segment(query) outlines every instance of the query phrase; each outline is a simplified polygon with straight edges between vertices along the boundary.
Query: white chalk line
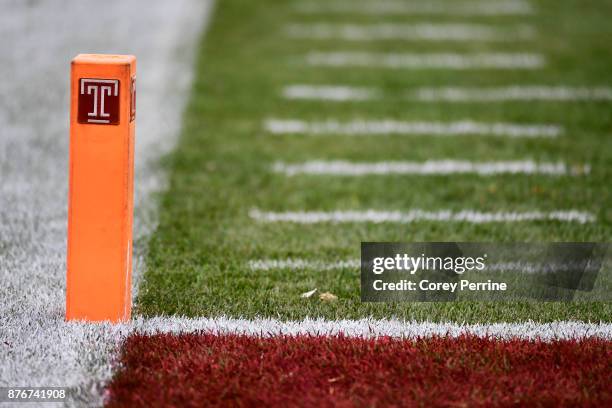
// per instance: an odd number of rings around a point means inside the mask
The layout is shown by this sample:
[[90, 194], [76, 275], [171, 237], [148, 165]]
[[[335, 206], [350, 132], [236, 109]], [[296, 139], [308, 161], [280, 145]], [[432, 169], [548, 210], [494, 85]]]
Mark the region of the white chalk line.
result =
[[[312, 260], [297, 258], [285, 258], [283, 259], [255, 259], [248, 262], [249, 269], [254, 272], [286, 270], [297, 271], [313, 271], [322, 272], [342, 270], [347, 269], [356, 270], [360, 270], [362, 265], [360, 259], [351, 259], [331, 261]], [[557, 264], [548, 262], [536, 263], [520, 261], [504, 262], [503, 261], [485, 265], [484, 271], [488, 271], [501, 273], [508, 272], [516, 272], [524, 274], [548, 273], [552, 270], [559, 271], [575, 271], [584, 266], [580, 264], [573, 264], [569, 263]], [[371, 263], [366, 263], [367, 267], [371, 269]]]
[[373, 24], [349, 24], [315, 23], [306, 24], [302, 23], [294, 23], [286, 26], [284, 31], [288, 37], [295, 39], [322, 40], [367, 41], [390, 40], [427, 41], [449, 41], [453, 42], [466, 41], [499, 42], [513, 42], [533, 39], [537, 33], [534, 28], [526, 24], [504, 27], [480, 24], [439, 23], [393, 24], [389, 23]]
[[532, 321], [517, 323], [498, 323], [466, 324], [447, 322], [441, 323], [431, 322], [405, 321], [394, 319], [325, 320], [308, 318], [298, 321], [284, 321], [268, 318], [256, 318], [252, 320], [222, 316], [214, 318], [157, 317], [149, 319], [138, 318], [126, 326], [127, 332], [149, 335], [161, 333], [179, 334], [184, 333], [210, 333], [220, 335], [235, 334], [262, 337], [289, 335], [331, 336], [338, 335], [361, 338], [375, 338], [383, 336], [398, 338], [412, 339], [435, 336], [446, 336], [454, 338], [464, 335], [472, 335], [480, 337], [490, 337], [496, 339], [526, 339], [548, 341], [562, 339], [598, 338], [612, 340], [612, 323], [590, 323], [574, 321], [559, 321], [548, 323], [539, 323]]
[[495, 136], [514, 138], [555, 138], [563, 133], [563, 128], [557, 125], [545, 124], [526, 125], [515, 123], [489, 123], [477, 122], [469, 119], [453, 122], [447, 122], [401, 121], [388, 119], [378, 120], [356, 120], [345, 122], [341, 122], [333, 120], [309, 122], [296, 119], [282, 119], [272, 118], [265, 121], [264, 127], [270, 134], [301, 134], [320, 135], [331, 134], [354, 135], [416, 135], [449, 136], [472, 135]]
[[588, 174], [590, 170], [590, 165], [574, 166], [569, 166], [562, 162], [552, 163], [538, 163], [530, 160], [518, 161], [475, 162], [455, 160], [428, 160], [424, 162], [390, 161], [367, 163], [358, 163], [338, 160], [334, 161], [326, 161], [318, 160], [295, 164], [288, 164], [281, 162], [275, 163], [272, 168], [274, 172], [283, 174], [289, 177], [302, 174], [313, 175], [354, 176], [379, 175], [440, 175], [463, 174], [474, 174], [482, 176], [505, 174], [534, 174], [554, 176], [563, 176], [568, 175], [575, 176]]
[[546, 323], [535, 322], [531, 320], [517, 323], [485, 323], [467, 324], [451, 322], [409, 321], [394, 319], [380, 319], [366, 318], [355, 320], [344, 319], [338, 320], [328, 320], [320, 318], [307, 318], [296, 321], [284, 321], [276, 319], [260, 317], [251, 320], [224, 316], [212, 318], [203, 317], [193, 318], [178, 316], [168, 317], [136, 318], [128, 323], [116, 324], [103, 323], [93, 324], [75, 322], [67, 323], [67, 328], [72, 332], [96, 332], [105, 333], [115, 341], [121, 344], [129, 335], [190, 334], [239, 335], [265, 338], [280, 336], [342, 336], [354, 338], [367, 338], [389, 337], [400, 339], [416, 339], [437, 336], [455, 338], [465, 335], [502, 340], [522, 339], [548, 342], [558, 340], [577, 340], [591, 338], [596, 338], [608, 341], [612, 340], [612, 324], [603, 322], [597, 323], [574, 321], [557, 321]]
[[253, 271], [265, 271], [286, 269], [291, 270], [308, 270], [327, 271], [343, 269], [355, 269], [360, 268], [361, 264], [360, 260], [356, 259], [333, 261], [335, 262], [327, 262], [315, 260], [308, 260], [302, 259], [290, 258], [288, 259], [266, 259], [250, 260], [248, 263], [249, 269]]
[[584, 211], [574, 210], [536, 211], [516, 212], [482, 212], [474, 210], [463, 210], [459, 211], [447, 210], [430, 211], [418, 209], [403, 211], [366, 210], [360, 211], [305, 211], [267, 212], [256, 209], [252, 209], [249, 213], [250, 217], [258, 222], [271, 223], [283, 222], [288, 223], [307, 224], [330, 223], [334, 224], [345, 223], [387, 223], [406, 224], [425, 221], [434, 222], [460, 222], [476, 224], [491, 223], [505, 223], [535, 221], [546, 221], [575, 222], [581, 224], [596, 222], [596, 217], [592, 213]]
[[285, 99], [321, 100], [338, 101], [362, 101], [375, 99], [380, 97], [380, 93], [376, 90], [364, 87], [355, 87], [338, 85], [320, 86], [296, 84], [284, 87], [282, 94]]
[[[561, 102], [590, 101], [612, 101], [612, 87], [600, 86], [591, 87], [559, 85], [510, 85], [501, 87], [475, 88], [448, 87], [436, 88], [420, 88], [406, 92], [406, 99], [422, 102], [449, 102], [453, 103], [468, 102], [540, 101]], [[372, 87], [362, 87], [334, 84], [327, 85], [293, 84], [284, 87], [281, 94], [283, 98], [293, 100], [316, 100], [338, 102], [381, 100], [384, 96], [384, 92], [380, 89]]]
[[389, 0], [369, 1], [359, 0], [357, 1], [333, 1], [325, 2], [303, 1], [294, 4], [294, 10], [299, 13], [309, 14], [326, 13], [339, 13], [346, 14], [355, 13], [359, 14], [398, 15], [421, 15], [425, 14], [438, 15], [460, 15], [464, 16], [475, 15], [489, 16], [500, 15], [530, 15], [535, 11], [529, 2], [520, 0], [470, 1], [444, 1], [434, 0], [419, 2], [408, 2], [396, 0]]
[[320, 318], [307, 318], [297, 321], [286, 321], [261, 317], [250, 320], [225, 316], [213, 318], [190, 318], [178, 316], [171, 317], [137, 318], [128, 323], [113, 325], [108, 324], [66, 323], [72, 331], [99, 331], [107, 333], [119, 342], [134, 334], [150, 335], [161, 334], [189, 334], [242, 335], [266, 338], [285, 335], [294, 336], [332, 336], [341, 335], [354, 338], [375, 338], [386, 336], [401, 339], [413, 339], [440, 336], [454, 338], [464, 335], [470, 335], [501, 340], [519, 339], [549, 341], [567, 339], [601, 338], [608, 341], [612, 340], [612, 324], [603, 322], [597, 323], [574, 321], [557, 321], [546, 323], [530, 321], [515, 323], [489, 323], [467, 324], [451, 322], [407, 321], [396, 319], [378, 319], [366, 318], [355, 320], [328, 320]]
[[364, 67], [398, 69], [441, 69], [458, 70], [481, 69], [501, 69], [505, 70], [518, 69], [540, 69], [546, 65], [546, 59], [541, 54], [533, 53], [475, 53], [471, 54], [447, 53], [384, 53], [340, 51], [338, 52], [311, 52], [306, 55], [305, 60], [308, 65], [330, 67]]
[[608, 87], [580, 87], [558, 86], [544, 86], [540, 85], [524, 86], [513, 85], [515, 86], [498, 87], [494, 88], [460, 88], [456, 87], [442, 88], [422, 88], [415, 91], [413, 95], [409, 95], [409, 98], [427, 102], [435, 102], [439, 101], [454, 102], [484, 102], [507, 101], [612, 101], [612, 88]]

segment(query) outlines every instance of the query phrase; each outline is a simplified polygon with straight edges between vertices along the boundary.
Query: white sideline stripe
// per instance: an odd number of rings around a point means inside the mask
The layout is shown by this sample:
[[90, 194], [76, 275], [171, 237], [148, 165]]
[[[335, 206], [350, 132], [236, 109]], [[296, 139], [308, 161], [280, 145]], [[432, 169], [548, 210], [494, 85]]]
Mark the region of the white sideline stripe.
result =
[[249, 213], [250, 217], [256, 221], [269, 223], [282, 222], [305, 224], [328, 223], [394, 223], [405, 224], [422, 221], [449, 222], [462, 222], [478, 224], [484, 223], [503, 222], [507, 223], [512, 222], [537, 221], [545, 220], [550, 221], [577, 222], [581, 224], [595, 222], [596, 218], [592, 213], [575, 210], [562, 210], [546, 212], [539, 211], [517, 212], [481, 212], [473, 210], [467, 210], [457, 211], [449, 210], [429, 211], [417, 209], [405, 211], [387, 211], [375, 210], [353, 211], [333, 211], [329, 212], [319, 211], [265, 212], [258, 209], [252, 209]]
[[459, 88], [455, 87], [443, 88], [423, 88], [419, 89], [414, 92], [414, 98], [420, 101], [433, 102], [437, 101], [460, 102], [483, 102], [506, 101], [529, 101], [533, 100], [554, 101], [612, 101], [612, 88], [608, 87], [596, 87], [592, 88], [584, 87], [552, 86], [547, 86], [535, 85], [533, 86], [513, 86], [494, 88]]
[[590, 172], [590, 165], [570, 167], [561, 162], [553, 163], [538, 163], [530, 160], [518, 161], [476, 162], [452, 160], [429, 160], [424, 162], [409, 162], [391, 161], [368, 163], [359, 163], [344, 161], [312, 161], [296, 164], [287, 164], [279, 161], [273, 165], [273, 171], [288, 176], [294, 176], [299, 174], [353, 176], [401, 174], [422, 175], [475, 174], [484, 176], [502, 174], [539, 174], [556, 176], [565, 175], [584, 175]]
[[435, 0], [431, 1], [413, 2], [387, 0], [369, 1], [359, 0], [361, 1], [334, 1], [322, 2], [306, 1], [295, 3], [295, 11], [306, 14], [325, 13], [344, 13], [383, 14], [432, 14], [455, 15], [483, 15], [487, 16], [500, 15], [527, 15], [535, 12], [529, 2], [517, 0], [473, 1], [443, 1]]
[[285, 335], [333, 336], [338, 335], [361, 338], [374, 338], [382, 336], [410, 339], [435, 336], [459, 337], [464, 334], [499, 339], [524, 339], [548, 341], [563, 339], [597, 338], [612, 340], [612, 323], [587, 323], [575, 321], [558, 321], [550, 323], [539, 323], [531, 321], [516, 323], [468, 324], [425, 322], [377, 319], [341, 320], [333, 321], [322, 319], [306, 319], [299, 321], [282, 321], [274, 319], [257, 318], [252, 320], [226, 317], [208, 318], [161, 317], [147, 319], [138, 318], [129, 325], [126, 331], [149, 335], [163, 333], [179, 334], [184, 333], [210, 333], [219, 335], [232, 334], [266, 337]]
[[523, 137], [532, 138], [554, 138], [563, 133], [563, 128], [557, 125], [544, 124], [526, 125], [511, 123], [488, 123], [476, 122], [469, 119], [455, 122], [411, 122], [386, 119], [382, 120], [357, 120], [346, 122], [340, 122], [332, 120], [317, 122], [310, 122], [294, 119], [280, 119], [272, 118], [265, 121], [264, 126], [267, 131], [273, 134], [309, 134], [313, 135], [332, 134], [355, 135], [386, 135], [390, 134], [409, 135], [455, 136], [462, 135], [480, 135], [501, 136], [513, 138]]
[[509, 42], [532, 39], [535, 35], [535, 31], [531, 26], [523, 24], [504, 28], [484, 24], [432, 23], [402, 24], [340, 24], [322, 23], [302, 24], [294, 23], [286, 26], [285, 31], [290, 38], [300, 39], [323, 40], [331, 39], [353, 41], [400, 40], [459, 41], [478, 41]]
[[295, 270], [311, 270], [326, 271], [342, 269], [351, 269], [360, 268], [361, 264], [360, 260], [356, 259], [348, 260], [343, 260], [332, 262], [315, 261], [300, 259], [261, 259], [259, 260], [250, 260], [248, 264], [249, 268], [253, 271], [264, 271], [284, 269]]
[[285, 99], [321, 100], [342, 101], [360, 101], [374, 99], [380, 95], [377, 91], [370, 88], [343, 86], [317, 86], [296, 84], [284, 87], [282, 94]]
[[468, 54], [446, 53], [379, 53], [340, 51], [342, 52], [311, 52], [306, 55], [306, 63], [313, 66], [344, 67], [350, 66], [357, 67], [370, 67], [396, 69], [448, 69], [457, 70], [480, 69], [538, 69], [545, 66], [546, 60], [542, 55], [534, 53], [480, 53]]

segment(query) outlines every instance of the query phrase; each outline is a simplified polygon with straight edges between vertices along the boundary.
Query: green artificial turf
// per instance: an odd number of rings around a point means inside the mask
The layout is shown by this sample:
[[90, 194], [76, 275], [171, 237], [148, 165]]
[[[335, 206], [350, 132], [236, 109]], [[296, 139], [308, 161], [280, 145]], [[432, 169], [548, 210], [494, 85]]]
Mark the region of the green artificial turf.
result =
[[[163, 161], [170, 175], [170, 188], [162, 195], [159, 225], [150, 242], [145, 279], [139, 294], [137, 312], [145, 316], [164, 315], [302, 318], [307, 316], [333, 319], [366, 317], [468, 322], [576, 319], [595, 321], [612, 321], [611, 303], [420, 303], [362, 304], [359, 299], [359, 271], [349, 269], [337, 271], [250, 271], [248, 260], [301, 258], [323, 262], [359, 258], [360, 241], [453, 241], [498, 242], [609, 241], [611, 231], [612, 127], [612, 102], [419, 103], [403, 97], [412, 87], [537, 85], [612, 86], [612, 1], [533, 1], [537, 13], [529, 16], [480, 17], [423, 16], [303, 15], [295, 12], [287, 0], [221, 0], [199, 50], [194, 87], [184, 118], [184, 128], [177, 149]], [[314, 159], [340, 159], [361, 161], [449, 159], [483, 161], [528, 159], [592, 165], [591, 175], [577, 176], [508, 175], [487, 177], [468, 175], [434, 176], [377, 176], [359, 177], [303, 176], [287, 177], [270, 171], [274, 161], [297, 162]], [[269, 117], [311, 120], [382, 119], [448, 121], [465, 119], [563, 125], [567, 132], [557, 139], [515, 139], [481, 136], [444, 137], [412, 136], [270, 135], [263, 129], [263, 121]], [[447, 42], [298, 40], [285, 37], [283, 27], [292, 22], [383, 22], [476, 22], [501, 26], [531, 23], [539, 32], [534, 40], [510, 42]], [[479, 224], [448, 222], [418, 222], [411, 224], [262, 224], [247, 215], [254, 207], [266, 211], [458, 209], [485, 211], [579, 210], [592, 212], [598, 219], [595, 223], [530, 222]], [[419, 70], [311, 67], [304, 63], [305, 53], [312, 51], [357, 50], [383, 52], [531, 52], [544, 54], [549, 64], [540, 70]], [[380, 88], [384, 93], [383, 100], [355, 102], [287, 101], [280, 97], [283, 86], [294, 84], [337, 84]], [[330, 303], [300, 298], [300, 294], [314, 288], [336, 294], [340, 299]]]

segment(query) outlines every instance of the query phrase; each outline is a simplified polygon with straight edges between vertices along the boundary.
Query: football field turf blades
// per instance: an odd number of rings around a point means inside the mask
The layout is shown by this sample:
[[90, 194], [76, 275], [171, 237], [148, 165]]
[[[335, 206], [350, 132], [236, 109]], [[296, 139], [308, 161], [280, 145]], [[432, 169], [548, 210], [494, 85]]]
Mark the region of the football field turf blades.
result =
[[[605, 183], [611, 174], [606, 64], [591, 56], [604, 46], [599, 37], [608, 28], [597, 12], [574, 3], [520, 3], [526, 15], [507, 13], [448, 17], [431, 11], [426, 18], [433, 24], [465, 19], [501, 29], [520, 22], [534, 35], [510, 41], [411, 40], [383, 27], [377, 40], [358, 41], [362, 32], [342, 25], [382, 23], [381, 17], [351, 9], [341, 13], [316, 11], [318, 3], [306, 13], [294, 2], [233, 0], [220, 3], [201, 49], [192, 98], [185, 115], [183, 134], [176, 151], [166, 160], [171, 186], [161, 198], [160, 223], [150, 242], [145, 278], [135, 307], [149, 327], [126, 340], [121, 356], [122, 366], [108, 388], [111, 404], [150, 403], [207, 404], [350, 406], [444, 404], [580, 405], [609, 403], [605, 370], [609, 363], [611, 304], [602, 302], [550, 303], [518, 302], [360, 303], [359, 244], [363, 241], [462, 241], [485, 242], [606, 241], [610, 235], [609, 190]], [[411, 26], [423, 16], [384, 14], [384, 22]], [[167, 383], [177, 384], [176, 388], [153, 393]]]
[[[609, 400], [609, 359], [612, 358], [609, 343], [600, 339], [560, 340], [550, 343], [517, 339], [500, 341], [488, 338], [465, 336], [455, 339], [444, 337], [405, 340], [382, 337], [374, 339], [311, 336], [304, 338], [283, 336], [268, 338], [230, 335], [188, 334], [177, 335], [159, 334], [148, 337], [136, 334], [126, 342], [120, 361], [127, 369], [118, 374], [109, 387], [110, 405], [160, 406], [171, 404], [186, 406], [358, 406], [453, 406], [459, 403], [464, 406], [554, 406], [605, 405]], [[167, 388], [159, 384], [173, 384]]]
[[[143, 316], [175, 314], [188, 316], [273, 317], [281, 319], [391, 317], [417, 321], [507, 322], [571, 320], [610, 321], [612, 310], [608, 303], [409, 303], [369, 304], [360, 302], [358, 257], [360, 241], [471, 241], [475, 242], [560, 241], [606, 241], [610, 234], [609, 190], [607, 180], [611, 174], [610, 103], [606, 97], [608, 54], [592, 57], [607, 46], [602, 39], [609, 28], [597, 9], [612, 7], [606, 3], [580, 8], [576, 2], [530, 2], [527, 15], [496, 13], [485, 15], [442, 15], [435, 13], [368, 15], [357, 8], [340, 13], [310, 10], [307, 14], [294, 2], [265, 1], [255, 4], [236, 0], [219, 3], [213, 23], [202, 45], [191, 102], [186, 112], [182, 138], [176, 151], [166, 161], [171, 180], [169, 190], [163, 195], [159, 228], [152, 237], [145, 280], [136, 307]], [[363, 42], [345, 38], [332, 28], [315, 38], [291, 35], [286, 27], [298, 24], [303, 30], [349, 25], [393, 24], [411, 28], [425, 21], [431, 24], [471, 23], [503, 30], [520, 24], [535, 35], [513, 41], [427, 41], [386, 38]], [[335, 58], [335, 64], [311, 64], [313, 54]], [[321, 302], [318, 296], [326, 291], [338, 296], [337, 302]], [[513, 68], [513, 64], [534, 61], [529, 55], [537, 55], [538, 66]], [[318, 288], [317, 295], [304, 300], [300, 294]], [[297, 92], [310, 92], [310, 98], [287, 98]], [[267, 268], [250, 268], [258, 262], [267, 262]], [[467, 91], [450, 93], [445, 88], [459, 88]], [[295, 260], [304, 266], [289, 267]]]
[[[612, 308], [609, 303], [360, 303], [359, 293], [360, 241], [486, 241], [491, 242], [610, 241], [609, 179], [612, 174], [609, 26], [612, 4], [606, 0], [456, 0], [411, 1], [219, 0], [213, 14], [207, 0], [105, 2], [79, 1], [62, 8], [48, 2], [14, 2], [1, 5], [7, 49], [0, 71], [11, 80], [0, 82], [0, 276], [0, 386], [68, 387], [72, 406], [147, 406], [274, 405], [501, 405], [610, 405], [609, 380]], [[124, 52], [139, 56], [139, 123], [136, 137], [133, 294], [137, 296], [131, 320], [116, 325], [64, 321], [64, 297], [68, 135], [66, 62], [79, 52]], [[190, 69], [192, 38], [204, 27], [195, 70]], [[158, 167], [158, 158], [177, 148]], [[189, 89], [189, 108], [182, 109]]]

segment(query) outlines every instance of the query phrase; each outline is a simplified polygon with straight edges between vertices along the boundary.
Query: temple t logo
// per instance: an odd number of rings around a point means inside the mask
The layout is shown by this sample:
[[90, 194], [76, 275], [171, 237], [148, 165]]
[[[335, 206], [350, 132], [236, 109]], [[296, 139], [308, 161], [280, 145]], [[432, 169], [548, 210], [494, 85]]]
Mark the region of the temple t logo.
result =
[[115, 125], [119, 123], [119, 80], [115, 79], [97, 79], [81, 78], [79, 85], [78, 110], [78, 123], [101, 124], [108, 124]]

